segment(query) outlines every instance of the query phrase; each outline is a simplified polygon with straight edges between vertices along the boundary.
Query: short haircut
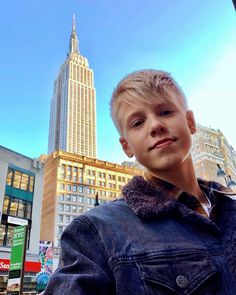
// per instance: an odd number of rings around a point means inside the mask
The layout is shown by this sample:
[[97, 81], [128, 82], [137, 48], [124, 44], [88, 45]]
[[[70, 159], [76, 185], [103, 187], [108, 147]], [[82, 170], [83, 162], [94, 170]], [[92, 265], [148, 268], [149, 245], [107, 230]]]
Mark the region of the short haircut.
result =
[[110, 103], [110, 114], [117, 129], [121, 134], [121, 128], [120, 123], [118, 119], [118, 113], [122, 102], [125, 102], [131, 105], [135, 105], [135, 103], [140, 102], [144, 102], [150, 104], [157, 100], [161, 102], [172, 101], [177, 98], [180, 102], [183, 107], [187, 110], [188, 108], [187, 101], [185, 96], [182, 90], [175, 80], [172, 78], [170, 73], [164, 71], [151, 69], [146, 69], [142, 70], [136, 71], [127, 75], [120, 81], [115, 89], [114, 89]]

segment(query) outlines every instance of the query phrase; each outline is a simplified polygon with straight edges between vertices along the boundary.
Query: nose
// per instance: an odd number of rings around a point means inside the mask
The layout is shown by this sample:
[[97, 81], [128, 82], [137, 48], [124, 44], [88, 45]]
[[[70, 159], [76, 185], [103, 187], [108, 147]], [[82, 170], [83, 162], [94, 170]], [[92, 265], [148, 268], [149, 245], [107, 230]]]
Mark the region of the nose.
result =
[[158, 118], [155, 116], [154, 116], [150, 118], [150, 135], [153, 137], [157, 136], [157, 135], [165, 133], [167, 130], [166, 126], [163, 121]]

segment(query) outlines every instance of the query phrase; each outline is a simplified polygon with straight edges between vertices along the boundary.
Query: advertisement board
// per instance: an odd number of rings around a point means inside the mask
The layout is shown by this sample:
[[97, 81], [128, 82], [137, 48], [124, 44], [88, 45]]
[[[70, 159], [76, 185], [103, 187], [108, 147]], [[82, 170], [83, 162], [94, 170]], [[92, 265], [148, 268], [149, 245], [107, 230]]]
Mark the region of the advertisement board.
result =
[[10, 266], [9, 270], [7, 288], [7, 295], [17, 295], [22, 294], [23, 277], [24, 273], [24, 269], [25, 253], [26, 249], [27, 231], [27, 226], [25, 225], [21, 225], [23, 226], [18, 226], [14, 228], [13, 237], [13, 239], [11, 251]]

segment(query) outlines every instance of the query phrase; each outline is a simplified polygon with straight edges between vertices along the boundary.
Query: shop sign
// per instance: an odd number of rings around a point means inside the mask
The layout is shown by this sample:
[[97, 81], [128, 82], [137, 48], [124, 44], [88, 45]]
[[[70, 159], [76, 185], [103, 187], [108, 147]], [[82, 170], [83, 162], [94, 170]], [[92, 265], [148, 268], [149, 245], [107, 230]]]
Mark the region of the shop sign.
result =
[[[32, 261], [25, 261], [24, 270], [27, 272], [32, 272], [37, 273], [41, 271], [41, 264], [40, 262]], [[8, 259], [0, 259], [0, 272], [3, 271], [9, 271], [10, 265], [10, 260]]]
[[22, 294], [23, 277], [24, 271], [25, 252], [26, 250], [27, 228], [28, 227], [24, 225], [22, 226], [18, 226], [14, 228], [13, 237], [13, 241], [11, 251], [11, 255], [9, 272], [8, 277], [7, 291], [7, 295], [15, 295]]
[[8, 216], [8, 220], [7, 218], [8, 223], [19, 225], [28, 225], [28, 220], [24, 219], [16, 218], [17, 217]]

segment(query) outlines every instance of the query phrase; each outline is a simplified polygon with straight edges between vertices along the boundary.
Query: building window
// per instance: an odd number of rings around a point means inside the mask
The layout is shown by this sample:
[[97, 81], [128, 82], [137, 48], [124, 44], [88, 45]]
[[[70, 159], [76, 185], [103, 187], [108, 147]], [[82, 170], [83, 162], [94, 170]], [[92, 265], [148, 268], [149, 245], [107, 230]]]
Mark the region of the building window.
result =
[[64, 211], [64, 205], [63, 204], [59, 204], [58, 207], [59, 212], [60, 211]]
[[67, 223], [67, 225], [70, 221], [70, 216], [69, 215], [65, 215], [65, 223]]
[[81, 203], [83, 203], [83, 196], [78, 195], [80, 196], [78, 196], [78, 201]]
[[59, 196], [59, 199], [60, 201], [64, 201], [64, 195], [63, 194]]
[[33, 192], [34, 182], [34, 177], [30, 175], [16, 170], [12, 170], [10, 167], [8, 170], [8, 172], [6, 184], [10, 186], [12, 186], [18, 189], [20, 189], [26, 191]]
[[14, 216], [22, 218], [31, 219], [32, 207], [32, 203], [28, 201], [18, 198], [14, 197], [10, 197], [6, 195], [5, 195], [4, 199], [3, 208], [3, 214]]
[[70, 212], [70, 205], [66, 204], [65, 207], [65, 212]]
[[77, 196], [76, 195], [72, 195], [72, 200], [73, 202], [77, 202]]
[[60, 214], [58, 216], [58, 222], [63, 222], [63, 216], [64, 215]]
[[83, 211], [83, 207], [82, 206], [78, 206], [78, 213], [82, 213]]
[[74, 213], [77, 213], [77, 207], [78, 206], [74, 205], [72, 206], [72, 210], [70, 210]]

